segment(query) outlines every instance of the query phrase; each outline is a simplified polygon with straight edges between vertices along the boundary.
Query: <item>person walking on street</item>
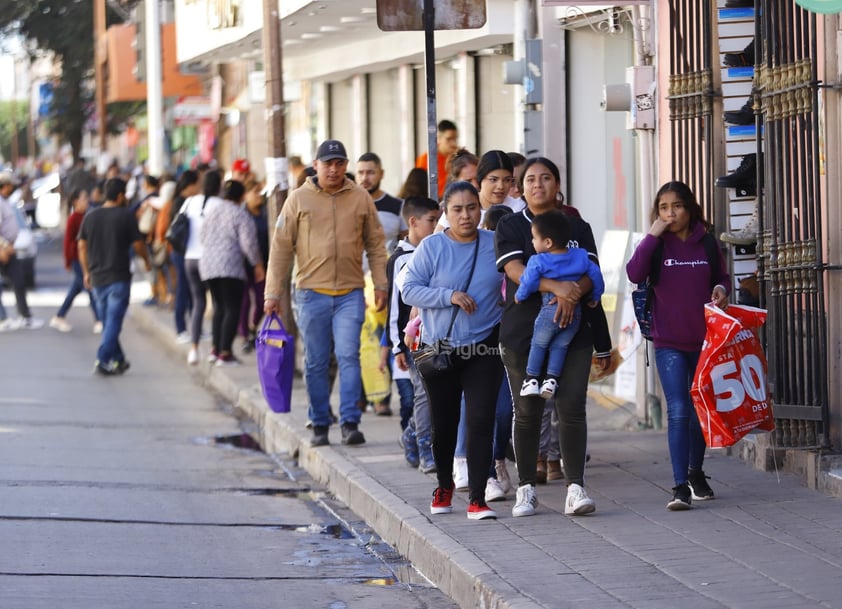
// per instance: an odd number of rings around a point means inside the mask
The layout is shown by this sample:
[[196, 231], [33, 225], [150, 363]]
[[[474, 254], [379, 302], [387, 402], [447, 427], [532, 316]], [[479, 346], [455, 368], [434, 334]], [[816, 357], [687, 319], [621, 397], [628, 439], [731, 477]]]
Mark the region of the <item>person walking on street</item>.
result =
[[494, 238], [492, 233], [479, 229], [480, 207], [478, 193], [472, 184], [463, 181], [451, 184], [445, 191], [443, 203], [451, 228], [422, 240], [408, 263], [401, 294], [406, 303], [419, 309], [422, 322], [422, 343], [432, 346], [444, 340], [450, 352], [450, 367], [434, 376], [422, 374], [432, 413], [433, 448], [437, 469], [437, 484], [430, 507], [431, 514], [452, 513], [452, 498], [456, 485], [453, 478], [453, 463], [460, 420], [460, 402], [464, 391], [467, 437], [467, 460], [469, 495], [468, 518], [474, 520], [496, 518], [496, 512], [487, 505], [485, 495], [488, 473], [493, 461], [493, 439], [497, 399], [503, 375], [503, 368], [497, 348], [499, 338], [501, 273], [495, 268]]
[[[170, 261], [176, 272], [174, 314], [174, 320], [177, 344], [186, 344], [191, 342], [191, 335], [187, 330], [187, 325], [186, 321], [188, 313], [192, 310], [192, 298], [185, 263], [185, 254], [170, 247]], [[178, 179], [169, 221], [170, 226], [177, 215], [182, 212], [182, 208], [188, 198], [195, 195], [200, 191], [199, 176], [195, 170], [185, 170]]]
[[386, 250], [384, 234], [377, 215], [377, 210], [369, 194], [346, 176], [348, 157], [344, 145], [336, 140], [326, 140], [318, 148], [315, 162], [316, 176], [308, 178], [303, 186], [290, 193], [277, 220], [271, 245], [266, 281], [264, 310], [266, 314], [286, 314], [281, 309], [281, 294], [295, 260], [297, 264], [294, 293], [298, 323], [305, 350], [305, 380], [310, 406], [309, 417], [312, 423], [312, 446], [329, 445], [328, 431], [331, 423], [328, 373], [331, 349], [335, 349], [340, 379], [340, 425], [343, 444], [354, 445], [365, 443], [365, 437], [358, 428], [361, 412], [357, 404], [362, 391], [360, 360], [360, 337], [365, 311], [363, 263], [363, 251], [367, 254], [374, 287], [375, 305], [378, 310], [385, 308], [387, 299]]
[[[191, 296], [192, 305], [190, 327], [190, 336], [191, 346], [187, 358], [188, 365], [197, 365], [199, 361], [199, 344], [202, 334], [202, 329], [207, 303], [207, 285], [200, 276], [199, 266], [203, 248], [200, 236], [205, 216], [217, 206], [225, 203], [219, 196], [222, 185], [222, 172], [218, 170], [209, 170], [203, 177], [202, 193], [189, 197], [182, 206], [181, 212], [190, 219], [190, 229], [185, 254], [185, 268]], [[216, 357], [211, 353], [209, 357], [215, 363]]]
[[130, 254], [130, 248], [134, 248], [137, 257], [144, 261], [148, 273], [150, 266], [144, 235], [139, 231], [135, 214], [126, 207], [126, 181], [114, 177], [105, 183], [105, 204], [86, 215], [80, 229], [78, 243], [79, 258], [83, 273], [85, 288], [93, 290], [97, 309], [104, 326], [94, 368], [96, 373], [106, 376], [125, 373], [130, 366], [118, 341], [129, 302], [132, 276]]
[[384, 335], [385, 341], [394, 358], [394, 363], [398, 370], [408, 373], [409, 379], [395, 379], [400, 389], [401, 381], [410, 382], [412, 397], [412, 410], [405, 426], [402, 418], [403, 431], [400, 441], [410, 466], [419, 467], [423, 473], [431, 473], [436, 468], [432, 450], [432, 436], [429, 404], [423, 384], [417, 370], [413, 364], [411, 351], [405, 343], [403, 331], [410, 319], [411, 307], [403, 301], [400, 291], [402, 283], [398, 278], [421, 241], [434, 232], [440, 209], [435, 201], [426, 197], [410, 197], [404, 201], [403, 216], [409, 228], [407, 237], [399, 241], [396, 249], [387, 263], [387, 275], [389, 283], [388, 315]]
[[[685, 510], [690, 508], [692, 499], [701, 500], [714, 499], [714, 494], [702, 469], [706, 444], [690, 394], [690, 389], [706, 332], [704, 305], [710, 302], [721, 308], [727, 307], [730, 279], [722, 252], [712, 235], [694, 194], [685, 183], [674, 181], [663, 185], [657, 193], [651, 214], [653, 223], [648, 233], [640, 243], [626, 266], [628, 279], [636, 284], [649, 279], [652, 285], [652, 332], [656, 364], [667, 404], [668, 441], [674, 481], [673, 498], [667, 505], [668, 510]], [[709, 249], [717, 251], [715, 258], [708, 254]]]
[[[81, 225], [89, 206], [89, 199], [86, 190], [76, 190], [71, 195], [69, 201], [72, 211], [67, 220], [63, 244], [64, 257], [66, 270], [73, 271], [73, 281], [62, 304], [56, 314], [50, 321], [49, 326], [63, 332], [70, 332], [73, 328], [66, 320], [66, 315], [72, 305], [75, 298], [81, 291], [85, 290], [83, 273], [79, 258], [77, 241]], [[93, 330], [96, 335], [102, 332], [102, 323], [96, 308], [95, 298], [91, 290], [86, 290], [88, 294], [90, 303], [94, 318]]]
[[[506, 302], [503, 313], [500, 335], [501, 353], [514, 399], [515, 413], [513, 437], [519, 479], [516, 502], [511, 514], [516, 517], [534, 515], [538, 503], [535, 488], [540, 432], [545, 400], [539, 395], [522, 396], [520, 391], [527, 374], [527, 363], [535, 321], [543, 304], [540, 292], [534, 294], [521, 303], [515, 303], [515, 294], [530, 258], [536, 254], [533, 244], [532, 223], [536, 216], [556, 208], [556, 202], [560, 186], [560, 172], [552, 161], [543, 157], [534, 157], [525, 163], [520, 187], [528, 208], [500, 218], [495, 235], [498, 268], [506, 274]], [[583, 488], [587, 440], [587, 419], [586, 414], [587, 388], [593, 352], [593, 334], [590, 323], [583, 323], [570, 344], [558, 385], [562, 388], [554, 400], [560, 423], [560, 440], [565, 478], [568, 486], [564, 509], [566, 515], [583, 515], [595, 512], [595, 503]], [[540, 289], [555, 295], [558, 300], [558, 322], [563, 328], [572, 322], [578, 302], [590, 292], [592, 285], [586, 274], [576, 282], [561, 282], [545, 279], [540, 280]], [[596, 248], [590, 225], [578, 218], [570, 218], [571, 237], [570, 244], [587, 250], [592, 260], [597, 263]], [[587, 309], [601, 313], [601, 308]]]
[[10, 172], [2, 171], [0, 175], [0, 241], [4, 241], [3, 255], [0, 259], [0, 274], [6, 277], [11, 284], [15, 295], [17, 309], [20, 319], [15, 321], [5, 320], [2, 324], [2, 329], [37, 329], [43, 327], [43, 320], [33, 318], [27, 302], [24, 269], [14, 250], [14, 245], [20, 231], [15, 212], [9, 198], [17, 187], [16, 179]]
[[212, 338], [213, 348], [211, 354], [216, 356], [215, 365], [221, 367], [241, 364], [232, 352], [232, 345], [236, 335], [247, 277], [245, 265], [246, 259], [253, 268], [255, 282], [263, 281], [265, 273], [255, 225], [250, 214], [241, 204], [245, 196], [245, 187], [240, 181], [230, 180], [225, 183], [222, 198], [224, 203], [216, 206], [206, 214], [200, 234], [202, 253], [199, 263], [200, 278], [209, 286], [213, 303]]

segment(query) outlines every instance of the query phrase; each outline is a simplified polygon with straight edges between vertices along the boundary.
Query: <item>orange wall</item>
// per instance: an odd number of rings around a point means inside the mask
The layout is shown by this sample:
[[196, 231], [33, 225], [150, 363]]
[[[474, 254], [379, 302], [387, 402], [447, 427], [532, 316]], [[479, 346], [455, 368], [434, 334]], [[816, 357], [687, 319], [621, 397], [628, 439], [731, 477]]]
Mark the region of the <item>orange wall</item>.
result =
[[[134, 68], [136, 64], [136, 53], [132, 43], [135, 36], [135, 26], [131, 24], [123, 24], [109, 27], [107, 33], [107, 74], [106, 103], [125, 101], [138, 101], [146, 99], [146, 83], [136, 81], [134, 74]], [[196, 76], [183, 75], [179, 72], [176, 60], [176, 35], [174, 22], [161, 25], [163, 76], [163, 97], [171, 97], [203, 94], [203, 87], [200, 79]]]

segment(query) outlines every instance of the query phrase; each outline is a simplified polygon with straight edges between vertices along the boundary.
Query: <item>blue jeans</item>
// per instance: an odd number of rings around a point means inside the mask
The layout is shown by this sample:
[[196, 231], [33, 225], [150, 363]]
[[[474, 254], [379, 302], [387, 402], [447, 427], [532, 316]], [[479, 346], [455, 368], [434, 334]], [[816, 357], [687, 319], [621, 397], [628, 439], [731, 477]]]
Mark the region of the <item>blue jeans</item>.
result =
[[187, 275], [184, 256], [174, 251], [170, 255], [170, 259], [176, 270], [176, 281], [174, 311], [174, 316], [176, 332], [178, 335], [186, 331], [186, 313], [192, 309], [192, 300], [189, 282]]
[[331, 422], [330, 413], [330, 387], [328, 372], [332, 344], [334, 348], [338, 365], [340, 388], [340, 404], [339, 408], [340, 424], [358, 424], [362, 415], [357, 403], [362, 390], [360, 360], [360, 337], [365, 311], [365, 302], [362, 289], [356, 289], [346, 295], [332, 296], [318, 293], [312, 290], [298, 288], [295, 293], [297, 320], [305, 351], [305, 381], [310, 404], [309, 417], [314, 426], [329, 426]]
[[414, 402], [414, 389], [411, 379], [403, 378], [394, 380], [397, 386], [400, 402], [400, 421], [401, 429], [404, 430], [408, 426], [413, 414]]
[[96, 307], [103, 325], [103, 331], [101, 337], [101, 343], [98, 349], [97, 356], [98, 361], [104, 364], [111, 362], [123, 362], [125, 358], [119, 342], [119, 337], [122, 327], [123, 321], [129, 305], [131, 281], [124, 282], [116, 282], [102, 286], [94, 287], [93, 292], [96, 302]]
[[[514, 410], [512, 396], [508, 380], [504, 377], [499, 390], [496, 404], [495, 423], [493, 447], [493, 457], [495, 461], [505, 460], [508, 446], [511, 439]], [[489, 476], [496, 478], [496, 472], [493, 462]]]
[[706, 447], [699, 421], [690, 394], [690, 390], [700, 352], [687, 352], [669, 348], [655, 348], [656, 364], [667, 404], [668, 432], [668, 441], [675, 485], [686, 484], [688, 477], [688, 468], [702, 469], [703, 460]]
[[[80, 264], [78, 260], [74, 260], [71, 264], [74, 277], [65, 299], [63, 303], [60, 307], [57, 313], [57, 317], [64, 318], [67, 314], [76, 296], [84, 290], [83, 272]], [[91, 291], [87, 291], [89, 296], [90, 305], [93, 313], [95, 321], [100, 321], [96, 306], [95, 298]]]
[[569, 345], [577, 333], [581, 323], [581, 308], [577, 306], [573, 321], [566, 327], [560, 328], [557, 322], [553, 321], [557, 305], [547, 305], [548, 300], [552, 298], [553, 294], [543, 294], [544, 304], [534, 322], [534, 330], [529, 352], [526, 371], [528, 376], [537, 378], [541, 377], [546, 362], [546, 376], [558, 378], [561, 374]]

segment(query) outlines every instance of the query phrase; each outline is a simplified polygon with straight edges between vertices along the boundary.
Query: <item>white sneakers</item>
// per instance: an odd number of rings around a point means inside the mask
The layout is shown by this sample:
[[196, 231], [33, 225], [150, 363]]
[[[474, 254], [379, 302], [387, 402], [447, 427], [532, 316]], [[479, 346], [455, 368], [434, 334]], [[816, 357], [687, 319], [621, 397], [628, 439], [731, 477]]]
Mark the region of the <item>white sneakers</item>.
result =
[[536, 396], [540, 395], [541, 391], [541, 387], [538, 380], [534, 378], [528, 378], [524, 380], [520, 393], [520, 396], [525, 397], [532, 396]]
[[199, 356], [198, 349], [192, 347], [189, 352], [187, 357], [187, 361], [188, 365], [197, 365], [199, 361]]
[[565, 515], [582, 515], [589, 514], [595, 511], [595, 501], [589, 497], [583, 487], [575, 483], [571, 483], [568, 487], [567, 497], [565, 503]]
[[178, 334], [175, 339], [175, 344], [187, 344], [191, 342], [190, 333], [185, 331]]
[[486, 503], [497, 501], [501, 501], [505, 499], [506, 494], [498, 480], [492, 477], [488, 477], [485, 493], [485, 499]]
[[495, 471], [497, 479], [505, 495], [512, 490], [511, 480], [508, 472], [505, 459], [501, 460], [495, 460]]
[[557, 388], [557, 381], [553, 378], [547, 378], [542, 385], [540, 394], [542, 398], [547, 399], [552, 399], [555, 395]]
[[535, 493], [535, 486], [527, 484], [522, 486], [518, 487], [516, 497], [516, 502], [512, 509], [512, 517], [522, 517], [534, 515], [538, 504], [537, 497]]
[[97, 335], [102, 334], [103, 330], [103, 322], [99, 321], [98, 321], [94, 323], [93, 328], [92, 330], [93, 334]]
[[528, 378], [524, 380], [520, 393], [520, 396], [524, 397], [533, 396], [540, 396], [545, 399], [550, 399], [554, 397], [557, 389], [557, 381], [553, 378], [546, 378], [542, 384], [535, 378]]
[[66, 333], [72, 331], [72, 325], [67, 322], [63, 317], [53, 316], [50, 321], [49, 324], [50, 327], [62, 332]]
[[453, 465], [453, 473], [455, 488], [458, 491], [467, 491], [469, 487], [468, 484], [468, 472], [467, 459], [464, 457], [455, 457]]

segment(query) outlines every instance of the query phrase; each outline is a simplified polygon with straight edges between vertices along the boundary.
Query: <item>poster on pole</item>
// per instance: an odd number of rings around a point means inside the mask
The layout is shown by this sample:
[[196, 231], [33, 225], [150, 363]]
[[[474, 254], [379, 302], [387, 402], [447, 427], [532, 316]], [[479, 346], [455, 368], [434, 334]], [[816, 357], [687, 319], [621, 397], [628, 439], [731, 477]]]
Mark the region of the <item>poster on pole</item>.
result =
[[[483, 27], [487, 21], [486, 6], [486, 0], [436, 0], [435, 9], [434, 30], [441, 30], [477, 29]], [[424, 31], [423, 6], [425, 0], [377, 0], [377, 22], [380, 29], [384, 31]]]

